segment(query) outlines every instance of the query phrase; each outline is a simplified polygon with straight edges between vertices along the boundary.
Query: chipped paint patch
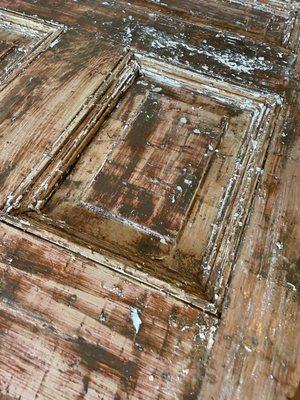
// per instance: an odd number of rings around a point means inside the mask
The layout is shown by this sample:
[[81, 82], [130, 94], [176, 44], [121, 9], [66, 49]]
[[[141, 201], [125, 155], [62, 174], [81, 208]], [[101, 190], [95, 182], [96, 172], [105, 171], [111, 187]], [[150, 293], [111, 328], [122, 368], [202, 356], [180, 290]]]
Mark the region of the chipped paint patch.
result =
[[130, 313], [134, 329], [136, 334], [138, 334], [140, 327], [142, 323], [142, 322], [139, 316], [138, 311], [136, 308], [132, 307], [130, 311]]

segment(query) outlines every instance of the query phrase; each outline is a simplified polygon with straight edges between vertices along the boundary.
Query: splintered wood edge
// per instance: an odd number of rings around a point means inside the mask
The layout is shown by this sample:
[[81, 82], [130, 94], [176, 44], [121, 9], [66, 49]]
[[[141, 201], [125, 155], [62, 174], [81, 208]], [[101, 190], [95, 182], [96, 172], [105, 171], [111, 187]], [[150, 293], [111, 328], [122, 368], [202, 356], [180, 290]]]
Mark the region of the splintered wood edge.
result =
[[[286, 114], [286, 109], [282, 108], [276, 116], [277, 106], [273, 109], [266, 109], [264, 113], [264, 117], [257, 129], [258, 134], [255, 140], [258, 149], [249, 154], [249, 145], [246, 150], [245, 155], [248, 161], [244, 162], [241, 168], [242, 174], [239, 185], [233, 189], [236, 193], [233, 193], [234, 202], [230, 202], [224, 195], [223, 201], [228, 204], [228, 208], [218, 222], [222, 229], [217, 229], [216, 238], [208, 247], [206, 262], [206, 267], [208, 267], [209, 275], [206, 285], [214, 298], [216, 306], [221, 307], [226, 287], [235, 264], [244, 230], [251, 215], [252, 206], [255, 196], [255, 192], [258, 187], [268, 153], [269, 147], [276, 131], [280, 130], [282, 122], [282, 115]], [[221, 225], [222, 218], [230, 217], [229, 222], [225, 225]]]
[[[131, 71], [127, 64], [133, 63], [135, 68], [134, 59], [139, 63], [139, 72], [149, 77], [158, 76], [162, 77], [167, 76], [171, 81], [174, 80], [178, 81], [182, 84], [197, 90], [201, 94], [209, 97], [223, 104], [239, 107], [243, 110], [255, 111], [262, 103], [257, 99], [263, 99], [265, 103], [271, 105], [282, 102], [280, 96], [267, 93], [247, 90], [241, 87], [210, 78], [204, 75], [193, 72], [146, 57], [141, 54], [128, 52], [126, 56], [121, 56], [119, 61], [108, 75], [105, 80], [101, 82], [99, 86], [91, 97], [84, 104], [57, 140], [53, 143], [51, 151], [44, 155], [39, 163], [35, 166], [31, 172], [20, 184], [17, 190], [10, 195], [4, 207], [4, 211], [8, 213], [13, 210], [19, 208], [24, 197], [35, 184], [38, 179], [53, 162], [53, 159], [63, 150], [67, 143], [74, 139], [74, 131], [80, 145], [71, 146], [69, 150], [76, 152], [76, 158], [93, 137], [95, 130], [93, 129], [90, 135], [89, 130], [94, 127], [95, 123], [91, 126], [87, 126], [88, 129], [76, 135], [76, 130], [88, 115], [97, 101], [102, 100], [101, 98], [110, 87], [114, 85], [119, 88], [118, 74], [122, 74], [122, 69], [128, 70], [129, 75]], [[60, 176], [61, 177], [72, 164], [68, 161], [59, 167], [64, 171]], [[41, 186], [45, 186], [48, 195], [51, 194], [49, 183], [45, 181]], [[108, 98], [104, 100], [104, 108], [109, 106], [111, 98]], [[128, 88], [132, 82], [129, 78], [124, 90]], [[52, 182], [53, 187], [57, 184], [58, 180]], [[100, 123], [95, 126], [98, 127], [102, 124], [101, 118]], [[46, 199], [46, 192], [43, 198]], [[107, 111], [111, 111], [109, 107]]]
[[13, 11], [0, 8], [0, 23], [16, 25], [22, 28], [22, 32], [24, 29], [28, 30], [27, 34], [31, 34], [32, 31], [37, 34], [46, 33], [50, 33], [54, 31], [62, 28], [62, 25], [58, 24], [59, 23], [45, 21], [36, 17], [29, 16]]
[[128, 58], [129, 62], [117, 69], [116, 73], [105, 82], [104, 88], [101, 86], [87, 107], [88, 111], [85, 119], [78, 126], [79, 130], [82, 124], [86, 126], [78, 132], [76, 128], [68, 138], [68, 142], [64, 145], [54, 163], [50, 165], [45, 178], [34, 192], [30, 201], [28, 208], [38, 212], [52, 195], [60, 181], [64, 178], [70, 168], [76, 161], [81, 153], [88, 145], [105, 120], [114, 109], [120, 98], [128, 89], [134, 80], [138, 72], [136, 63]]
[[207, 313], [218, 317], [218, 311], [214, 304], [202, 298], [187, 293], [183, 290], [179, 289], [172, 285], [160, 279], [156, 278], [151, 275], [131, 266], [127, 266], [115, 259], [97, 252], [85, 245], [81, 245], [59, 235], [53, 230], [49, 229], [45, 229], [45, 225], [40, 225], [34, 221], [6, 214], [0, 211], [0, 221], [23, 231], [31, 234], [41, 239], [52, 243], [93, 262], [102, 267], [121, 274], [134, 281], [151, 288], [199, 309]]
[[[250, 206], [259, 177], [254, 168], [260, 168], [266, 155], [271, 136], [267, 126], [273, 129], [272, 124], [276, 118], [275, 111], [283, 104], [279, 95], [252, 90], [225, 82], [147, 57], [142, 54], [129, 52], [121, 58], [113, 69], [90, 97], [86, 101], [81, 109], [55, 143], [50, 151], [24, 180], [16, 191], [7, 201], [4, 212], [16, 215], [6, 222], [18, 225], [18, 220], [23, 221], [20, 226], [23, 230], [27, 223], [35, 225], [33, 232], [39, 236], [48, 237], [49, 240], [68, 248], [70, 243], [53, 232], [46, 235], [43, 224], [52, 230], [55, 226], [59, 228], [58, 223], [40, 215], [40, 222], [31, 220], [26, 222], [18, 213], [31, 210], [38, 212], [53, 193], [70, 168], [76, 161], [83, 150], [90, 142], [107, 116], [111, 113], [120, 97], [140, 74], [170, 85], [174, 82], [223, 104], [251, 112], [253, 116], [241, 144], [237, 159], [243, 160], [236, 167], [236, 179], [232, 180], [220, 201], [220, 208], [208, 244], [203, 263], [204, 281], [210, 300], [204, 300], [186, 293], [160, 279], [154, 278], [132, 267], [111, 259], [106, 263], [107, 258], [99, 253], [100, 262], [107, 266], [144, 281], [148, 282], [189, 303], [213, 313], [222, 306], [224, 295], [240, 239], [250, 210]], [[221, 266], [216, 265], [220, 249], [229, 243], [228, 250]], [[246, 199], [245, 213], [236, 218], [234, 210], [238, 209], [242, 198]], [[87, 257], [97, 261], [96, 253], [88, 251]], [[225, 216], [230, 216], [230, 222], [226, 227], [222, 222]], [[258, 147], [250, 151], [253, 140]], [[238, 174], [243, 165], [243, 174]], [[84, 246], [79, 245], [83, 250]]]
[[[4, 207], [3, 211], [7, 213], [17, 209], [23, 205], [28, 209], [31, 201], [27, 199], [34, 194], [29, 191], [34, 188], [39, 178], [43, 179], [43, 175], [48, 173], [49, 166], [57, 161], [61, 161], [61, 158], [58, 158], [58, 154], [62, 152], [66, 159], [64, 164], [60, 168], [62, 172], [53, 179], [48, 182], [47, 177], [39, 184], [41, 196], [51, 195], [52, 191], [59, 180], [71, 165], [68, 159], [71, 150], [75, 151], [75, 160], [78, 155], [77, 149], [81, 152], [91, 139], [93, 135], [89, 135], [89, 129], [85, 130], [79, 135], [76, 130], [86, 119], [94, 108], [96, 102], [103, 97], [110, 88], [114, 86], [116, 76], [118, 76], [131, 60], [129, 53], [125, 57], [121, 56], [113, 70], [108, 73], [105, 79], [101, 81], [99, 85], [92, 95], [88, 97], [72, 120], [53, 144], [51, 150], [43, 155], [39, 163], [33, 168], [31, 172], [20, 184], [17, 190], [9, 196]], [[109, 103], [109, 96], [106, 100], [104, 97], [104, 109]], [[93, 128], [97, 120], [90, 126]], [[76, 144], [73, 143], [74, 137], [76, 138]], [[66, 146], [66, 152], [63, 151]]]
[[[276, 94], [265, 93], [218, 81], [200, 74], [188, 72], [177, 67], [171, 66], [161, 62], [156, 62], [157, 66], [153, 67], [153, 60], [140, 54], [136, 56], [141, 65], [141, 70], [146, 76], [153, 77], [160, 73], [162, 77], [162, 82], [166, 81], [170, 84], [174, 77], [184, 85], [188, 85], [193, 80], [193, 87], [199, 84], [197, 91], [223, 104], [231, 105], [252, 112], [253, 116], [242, 140], [237, 158], [240, 162], [236, 164], [233, 176], [221, 199], [219, 211], [217, 215], [204, 257], [203, 264], [205, 286], [210, 299], [217, 308], [221, 307], [229, 278], [233, 268], [239, 245], [245, 226], [251, 210], [251, 206], [272, 137], [276, 127], [276, 122], [285, 113], [281, 97]], [[218, 257], [223, 247], [226, 257], [219, 262]], [[225, 225], [221, 222], [230, 216], [230, 223]]]
[[24, 33], [24, 29], [29, 35], [34, 36], [44, 35], [43, 36], [29, 53], [26, 54], [15, 63], [10, 66], [0, 81], [0, 92], [6, 87], [24, 70], [41, 54], [49, 48], [53, 47], [57, 42], [62, 34], [66, 29], [64, 26], [55, 22], [50, 22], [39, 19], [40, 18], [25, 15], [12, 11], [0, 8], [0, 27], [1, 24], [19, 27], [20, 31]]

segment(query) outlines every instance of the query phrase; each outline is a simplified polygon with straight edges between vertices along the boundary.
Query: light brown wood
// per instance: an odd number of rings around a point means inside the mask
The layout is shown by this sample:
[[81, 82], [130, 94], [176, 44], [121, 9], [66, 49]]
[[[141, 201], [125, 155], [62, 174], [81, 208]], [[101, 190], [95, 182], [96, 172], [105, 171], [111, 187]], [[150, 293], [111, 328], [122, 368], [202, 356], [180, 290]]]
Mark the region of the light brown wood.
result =
[[2, 188], [0, 196], [0, 203], [8, 202], [12, 193], [24, 179], [30, 181], [34, 176], [52, 156], [52, 148], [56, 149], [58, 144], [64, 141], [70, 127], [76, 118], [80, 118], [88, 98], [105, 80], [111, 70], [122, 55], [122, 51], [113, 53], [109, 48], [100, 45], [94, 36], [80, 32], [68, 31], [47, 44], [48, 50], [41, 53], [36, 62], [32, 63], [4, 88], [1, 94], [1, 139], [3, 143], [1, 147], [1, 174]]
[[289, 119], [284, 129], [274, 138], [264, 170], [261, 183], [253, 207], [252, 213], [238, 257], [220, 327], [218, 331], [206, 380], [199, 399], [257, 399], [290, 399], [297, 400], [299, 396], [300, 359], [299, 310], [299, 227], [300, 221], [299, 192], [300, 184], [299, 151], [300, 147], [299, 130], [299, 91], [293, 95]]
[[0, 210], [1, 228], [0, 253], [0, 325], [0, 394], [8, 398], [165, 399], [297, 399], [299, 379], [299, 260], [299, 8], [297, 4], [275, 0], [187, 1], [116, 0], [112, 1], [84, 0], [77, 1], [1, 0], [0, 9]]
[[1, 360], [0, 374], [1, 392], [14, 398], [31, 399], [37, 396], [44, 398], [66, 399], [83, 397], [94, 398], [102, 394], [107, 398], [163, 398], [193, 396], [197, 393], [216, 327], [217, 319], [154, 290], [112, 272], [69, 252], [1, 224], [1, 246], [0, 267], [1, 287], [0, 324], [1, 339], [0, 356]]

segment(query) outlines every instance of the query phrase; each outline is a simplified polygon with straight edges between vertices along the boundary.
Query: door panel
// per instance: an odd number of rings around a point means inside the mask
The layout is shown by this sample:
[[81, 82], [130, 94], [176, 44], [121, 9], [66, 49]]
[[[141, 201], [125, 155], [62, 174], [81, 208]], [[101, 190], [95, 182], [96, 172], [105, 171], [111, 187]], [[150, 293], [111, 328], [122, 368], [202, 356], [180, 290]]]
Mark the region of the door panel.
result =
[[[15, 229], [1, 224], [1, 254], [0, 258], [1, 298], [0, 326], [1, 349], [0, 382], [6, 381], [12, 375], [9, 393], [13, 398], [32, 398], [36, 395], [47, 398], [64, 399], [76, 398], [87, 394], [93, 398], [102, 393], [107, 398], [123, 398], [128, 395], [133, 399], [142, 398], [146, 399], [195, 396], [204, 374], [204, 368], [217, 319], [181, 302], [173, 300], [158, 292], [96, 265], [55, 246], [30, 237]], [[14, 348], [14, 362], [12, 358], [12, 348]], [[60, 387], [64, 381], [64, 390]]]
[[[167, 282], [192, 299], [199, 299], [198, 304], [205, 302], [212, 303], [210, 307], [218, 306], [221, 302], [235, 249], [239, 239], [270, 137], [269, 126], [275, 127], [275, 113], [279, 113], [281, 102], [279, 97], [248, 91], [242, 88], [228, 86], [200, 75], [157, 62], [143, 56], [128, 54], [112, 75], [111, 87], [104, 91], [102, 85], [94, 96], [84, 119], [80, 119], [71, 132], [67, 143], [56, 149], [56, 156], [45, 171], [37, 171], [38, 183], [27, 179], [10, 198], [6, 209], [20, 214], [19, 208], [21, 199], [21, 219], [31, 224], [37, 221], [47, 227], [51, 225], [98, 251], [113, 252], [133, 270], [137, 268]], [[79, 160], [65, 181], [60, 181], [77, 160]], [[91, 141], [86, 151], [84, 145]], [[209, 91], [208, 84], [214, 85]]]
[[200, 399], [229, 399], [233, 400], [248, 399], [298, 399], [300, 366], [298, 349], [300, 344], [299, 327], [299, 290], [300, 286], [299, 261], [300, 210], [299, 206], [300, 176], [300, 140], [299, 129], [300, 123], [299, 102], [300, 98], [299, 91], [295, 91], [291, 100], [291, 106], [285, 118], [285, 123], [281, 133], [275, 136], [271, 144], [268, 157], [265, 164], [258, 193], [254, 200], [252, 216], [246, 229], [230, 288], [230, 297], [222, 315], [221, 324], [217, 333], [206, 377], [201, 392]]
[[[181, 64], [189, 70], [193, 69], [206, 75], [217, 77], [248, 87], [253, 86], [268, 91], [284, 92], [287, 88], [296, 56], [291, 51], [297, 47], [299, 27], [295, 14], [296, 10], [291, 6], [284, 6], [280, 1], [277, 9], [276, 4], [270, 3], [270, 8], [266, 7], [272, 15], [272, 19], [278, 18], [282, 13], [286, 15], [287, 24], [279, 31], [286, 39], [283, 46], [280, 41], [277, 46], [272, 46], [269, 40], [262, 40], [262, 36], [258, 34], [255, 41], [249, 37], [245, 27], [241, 36], [234, 26], [228, 30], [216, 26], [215, 22], [223, 23], [223, 10], [218, 10], [218, 16], [212, 25], [203, 24], [199, 25], [192, 23], [189, 19], [172, 17], [165, 13], [149, 9], [144, 1], [144, 7], [138, 7], [133, 4], [119, 0], [114, 2], [109, 1], [87, 0], [74, 5], [74, 1], [68, 0], [51, 1], [17, 0], [12, 4], [10, 0], [2, 0], [1, 4], [5, 7], [25, 12], [29, 14], [36, 14], [45, 19], [57, 21], [66, 26], [78, 25], [82, 28], [115, 45], [121, 45], [152, 56], [170, 63]], [[239, 5], [235, 5], [234, 9], [245, 9], [252, 14], [261, 8], [259, 4], [255, 6], [252, 1]], [[263, 13], [260, 22], [266, 24]], [[232, 21], [235, 21], [235, 12], [232, 11]]]
[[289, 9], [281, 2], [266, 2], [244, 1], [242, 2], [237, 0], [228, 2], [213, 0], [198, 1], [194, 0], [186, 2], [179, 0], [167, 0], [163, 2], [148, 0], [132, 0], [131, 3], [142, 7], [148, 7], [152, 12], [159, 11], [168, 14], [173, 17], [179, 17], [189, 20], [194, 24], [201, 25], [213, 26], [223, 31], [230, 31], [268, 42], [277, 45], [287, 46], [290, 43], [293, 24], [296, 18], [296, 14], [295, 10]]
[[[246, 364], [241, 372], [239, 363], [256, 363], [257, 358], [240, 356], [257, 348], [263, 355], [261, 366], [265, 375], [268, 352], [263, 343], [266, 337], [273, 341], [272, 321], [266, 314], [266, 309], [276, 312], [276, 304], [270, 309], [266, 296], [291, 307], [291, 320], [295, 318], [296, 308], [289, 298], [289, 292], [279, 290], [281, 276], [268, 270], [284, 246], [278, 235], [288, 222], [274, 217], [268, 212], [273, 205], [275, 216], [279, 208], [275, 200], [274, 182], [266, 188], [266, 201], [261, 203], [261, 183], [277, 177], [277, 154], [289, 162], [289, 170], [295, 175], [291, 162], [297, 159], [289, 147], [295, 134], [299, 84], [299, 20], [297, 6], [279, 1], [161, 1], [35, 0], [2, 1], [0, 12], [0, 214], [1, 222], [0, 259], [0, 341], [0, 393], [15, 398], [53, 398], [157, 399], [162, 398], [195, 399], [199, 397], [228, 399], [240, 393], [257, 398], [259, 387], [249, 391], [240, 388], [239, 371], [244, 381], [251, 382], [256, 367]], [[295, 360], [285, 354], [289, 371], [294, 368]], [[290, 333], [284, 331], [283, 341], [295, 344]], [[282, 399], [286, 390], [269, 390], [264, 397], [278, 392]], [[221, 327], [209, 362], [210, 354], [219, 322]], [[287, 379], [289, 390], [296, 382], [292, 373]], [[282, 176], [289, 182], [289, 176], [282, 165]], [[294, 278], [289, 280], [291, 291], [296, 287]], [[286, 196], [289, 191], [283, 188], [277, 196]], [[263, 386], [268, 384], [265, 376], [260, 378]], [[230, 387], [225, 386], [228, 372]]]
[[[37, 48], [41, 53], [37, 53], [25, 65], [21, 64], [21, 71], [18, 65], [11, 72], [10, 77], [3, 81], [4, 88], [1, 92], [1, 113], [0, 124], [2, 145], [0, 150], [1, 158], [1, 185], [0, 201], [1, 205], [9, 199], [13, 191], [17, 189], [22, 181], [30, 182], [49, 160], [59, 145], [65, 141], [73, 124], [79, 119], [84, 112], [89, 97], [102, 85], [122, 56], [122, 49], [111, 51], [111, 47], [99, 46], [99, 42], [95, 37], [83, 32], [70, 31], [63, 33], [61, 28], [59, 35], [56, 31], [55, 37], [50, 36], [45, 44], [46, 47]], [[15, 74], [15, 79], [11, 80]]]
[[33, 18], [22, 16], [19, 14], [3, 10], [0, 10], [0, 76], [2, 84], [6, 84], [23, 69], [46, 49], [50, 45], [54, 42], [61, 32], [61, 30], [58, 24], [39, 21]]

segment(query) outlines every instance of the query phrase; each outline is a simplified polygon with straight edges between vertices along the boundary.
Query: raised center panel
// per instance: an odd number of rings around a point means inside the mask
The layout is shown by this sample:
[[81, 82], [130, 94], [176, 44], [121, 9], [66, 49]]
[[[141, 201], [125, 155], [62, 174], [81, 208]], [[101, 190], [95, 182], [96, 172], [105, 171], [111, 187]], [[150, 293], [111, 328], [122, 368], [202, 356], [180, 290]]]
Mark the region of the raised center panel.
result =
[[[154, 81], [140, 78], [130, 88], [101, 131], [99, 142], [93, 146], [93, 162], [95, 166], [95, 172], [79, 203], [93, 212], [116, 220], [148, 235], [158, 237], [162, 243], [175, 241], [186, 220], [188, 211], [213, 154], [209, 149], [216, 149], [226, 125], [223, 116], [204, 109], [195, 93], [173, 86], [157, 86]], [[101, 138], [115, 138], [108, 147], [105, 159], [97, 152], [102, 144]]]
[[22, 218], [63, 235], [95, 251], [118, 260], [131, 273], [140, 272], [169, 285], [195, 302], [215, 302], [222, 295], [230, 269], [231, 258], [235, 251], [251, 199], [269, 137], [266, 126], [273, 117], [274, 99], [264, 98], [265, 102], [257, 102], [255, 93], [220, 82], [140, 56], [128, 58], [115, 70], [110, 84], [92, 99], [86, 115], [75, 127], [67, 144], [63, 146], [24, 198], [22, 209]]

